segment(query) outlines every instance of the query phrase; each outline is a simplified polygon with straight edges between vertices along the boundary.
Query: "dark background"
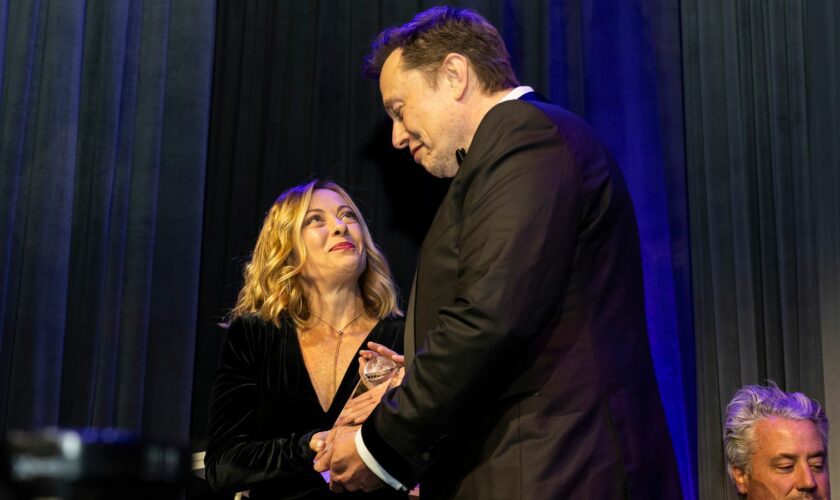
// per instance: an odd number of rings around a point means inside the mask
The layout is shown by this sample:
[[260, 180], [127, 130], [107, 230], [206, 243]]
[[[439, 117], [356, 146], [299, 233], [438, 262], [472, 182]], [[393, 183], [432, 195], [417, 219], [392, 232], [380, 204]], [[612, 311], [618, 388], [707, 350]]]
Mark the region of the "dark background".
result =
[[[360, 64], [374, 35], [437, 2], [391, 0], [323, 1], [218, 1], [0, 0], [0, 430], [49, 426], [114, 426], [201, 446], [204, 439], [208, 390], [223, 333], [218, 324], [233, 304], [261, 219], [280, 191], [318, 176], [331, 178], [346, 186], [362, 207], [403, 291], [409, 289], [418, 247], [447, 183], [430, 177], [404, 153], [393, 150], [376, 82], [362, 78]], [[772, 379], [788, 390], [802, 390], [826, 403], [829, 417], [840, 415], [840, 393], [825, 381], [839, 379], [840, 269], [840, 151], [840, 81], [838, 77], [840, 10], [831, 1], [693, 0], [488, 0], [452, 2], [479, 10], [505, 37], [519, 79], [588, 120], [612, 149], [627, 178], [636, 205], [642, 239], [649, 332], [661, 389], [687, 498], [735, 498], [723, 468], [720, 417], [736, 387]]]

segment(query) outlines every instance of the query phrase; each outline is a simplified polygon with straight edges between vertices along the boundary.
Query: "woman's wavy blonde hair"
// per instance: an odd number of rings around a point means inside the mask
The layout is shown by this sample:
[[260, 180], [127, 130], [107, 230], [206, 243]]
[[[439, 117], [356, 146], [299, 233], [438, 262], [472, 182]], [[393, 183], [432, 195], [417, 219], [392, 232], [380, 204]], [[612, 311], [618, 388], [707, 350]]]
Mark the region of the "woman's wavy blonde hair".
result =
[[307, 258], [306, 250], [301, 237], [302, 226], [314, 191], [320, 189], [330, 190], [340, 195], [357, 215], [362, 232], [366, 256], [366, 266], [359, 280], [365, 310], [369, 315], [379, 318], [403, 315], [397, 304], [397, 288], [394, 282], [386, 259], [371, 237], [367, 226], [357, 206], [345, 190], [332, 181], [314, 180], [306, 184], [292, 187], [281, 194], [267, 213], [250, 261], [244, 268], [244, 284], [238, 296], [237, 302], [230, 314], [230, 320], [246, 315], [255, 315], [279, 327], [281, 313], [286, 312], [300, 329], [310, 318], [310, 312], [301, 282], [301, 273]]

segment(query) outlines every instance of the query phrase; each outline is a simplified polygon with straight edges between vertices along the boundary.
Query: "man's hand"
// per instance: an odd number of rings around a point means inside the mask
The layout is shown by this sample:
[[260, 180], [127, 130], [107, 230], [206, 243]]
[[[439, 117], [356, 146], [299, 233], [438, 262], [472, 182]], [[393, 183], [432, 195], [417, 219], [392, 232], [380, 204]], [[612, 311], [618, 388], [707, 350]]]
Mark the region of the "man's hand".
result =
[[[330, 489], [335, 492], [350, 491], [361, 491], [368, 492], [373, 491], [385, 485], [381, 480], [368, 469], [358, 454], [354, 440], [356, 432], [341, 432], [336, 433], [331, 444], [330, 478]], [[359, 428], [351, 428], [357, 430]]]
[[381, 344], [374, 342], [367, 342], [368, 350], [360, 350], [360, 356], [365, 359], [370, 359], [377, 356], [383, 356], [388, 357], [394, 361], [398, 366], [403, 367], [405, 360], [404, 356], [397, 353]]
[[317, 453], [314, 459], [313, 468], [320, 473], [329, 470], [330, 463], [333, 449], [333, 443], [337, 436], [347, 433], [351, 433], [357, 429], [354, 427], [341, 426], [343, 427], [335, 427], [328, 431], [324, 431], [314, 434], [310, 441], [310, 448]]

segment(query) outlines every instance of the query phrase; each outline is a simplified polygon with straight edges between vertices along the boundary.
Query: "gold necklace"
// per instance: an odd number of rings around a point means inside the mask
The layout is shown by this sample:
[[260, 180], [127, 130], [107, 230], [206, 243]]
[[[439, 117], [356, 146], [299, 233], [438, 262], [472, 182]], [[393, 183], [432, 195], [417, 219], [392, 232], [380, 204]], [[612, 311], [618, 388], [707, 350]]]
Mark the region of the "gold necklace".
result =
[[343, 334], [345, 329], [362, 316], [364, 309], [341, 328], [337, 329], [329, 323], [314, 313], [310, 312], [310, 315], [319, 320], [331, 329], [337, 333], [337, 339], [333, 369], [333, 385], [330, 392], [334, 395], [337, 391], [337, 366]]

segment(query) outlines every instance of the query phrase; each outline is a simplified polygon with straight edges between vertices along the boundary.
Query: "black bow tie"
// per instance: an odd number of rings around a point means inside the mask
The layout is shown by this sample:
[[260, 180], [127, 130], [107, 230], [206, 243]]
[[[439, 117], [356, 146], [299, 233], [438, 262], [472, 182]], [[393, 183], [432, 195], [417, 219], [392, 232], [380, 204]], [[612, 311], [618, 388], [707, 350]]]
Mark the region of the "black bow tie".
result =
[[460, 148], [456, 150], [455, 154], [456, 160], [459, 166], [461, 165], [464, 160], [466, 153], [465, 149], [461, 148]]

